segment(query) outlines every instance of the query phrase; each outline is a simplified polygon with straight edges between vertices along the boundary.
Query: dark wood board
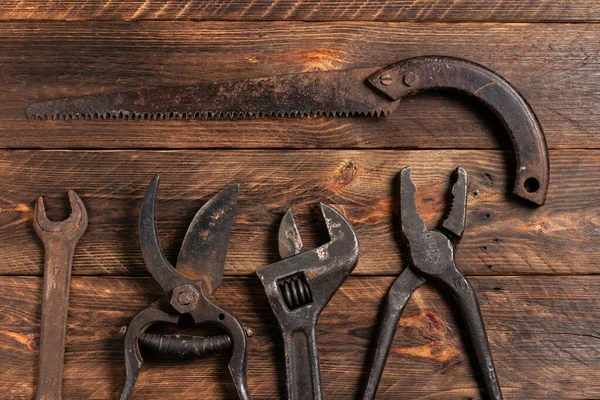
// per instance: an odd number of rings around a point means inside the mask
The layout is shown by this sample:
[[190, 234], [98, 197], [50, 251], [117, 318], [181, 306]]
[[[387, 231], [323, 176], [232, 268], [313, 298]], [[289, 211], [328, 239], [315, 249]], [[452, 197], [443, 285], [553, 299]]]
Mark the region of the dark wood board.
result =
[[544, 128], [550, 148], [598, 148], [600, 131], [599, 97], [595, 77], [600, 76], [600, 66], [595, 55], [600, 51], [600, 24], [485, 24], [485, 29], [478, 23], [451, 24], [334, 22], [328, 23], [276, 22], [148, 22], [0, 23], [1, 84], [0, 97], [0, 147], [9, 148], [311, 148], [510, 148], [506, 133], [483, 107], [450, 95], [430, 94], [404, 100], [397, 111], [387, 118], [323, 118], [214, 121], [27, 121], [24, 116], [25, 107], [33, 102], [70, 96], [154, 86], [180, 84], [359, 66], [385, 66], [401, 59], [420, 55], [441, 54], [466, 58], [492, 68], [516, 86], [533, 106]]
[[[403, 166], [412, 165], [419, 210], [431, 228], [445, 211], [450, 172], [460, 164], [469, 172], [468, 222], [456, 261], [477, 292], [503, 391], [507, 399], [600, 399], [600, 264], [599, 103], [600, 6], [593, 0], [515, 0], [391, 1], [250, 0], [16, 1], [0, 1], [0, 256], [0, 399], [31, 399], [36, 389], [44, 250], [32, 227], [34, 200], [43, 194], [52, 219], [68, 216], [66, 189], [77, 189], [88, 209], [91, 224], [76, 249], [69, 311], [64, 399], [116, 399], [125, 375], [122, 353], [124, 329], [133, 316], [161, 294], [157, 283], [147, 276], [136, 235], [141, 199], [154, 172], [163, 172], [157, 209], [160, 240], [168, 258], [174, 262], [187, 227], [198, 207], [227, 185], [240, 182], [239, 202], [227, 257], [224, 286], [216, 292], [217, 303], [230, 308], [250, 328], [248, 376], [253, 399], [285, 399], [282, 345], [278, 329], [254, 270], [277, 260], [276, 231], [284, 211], [292, 206], [307, 249], [328, 241], [317, 207], [319, 200], [338, 208], [354, 225], [362, 245], [359, 266], [323, 312], [317, 329], [325, 399], [360, 399], [382, 299], [402, 267], [404, 247], [399, 244], [396, 175]], [[497, 71], [520, 90], [539, 116], [550, 146], [551, 178], [547, 205], [536, 208], [509, 195], [514, 166], [510, 143], [498, 121], [482, 106], [450, 93], [430, 93], [406, 99], [388, 118], [325, 118], [199, 121], [26, 121], [23, 110], [32, 101], [137, 88], [365, 66], [384, 66], [407, 57], [440, 54], [470, 59]], [[399, 328], [377, 399], [482, 399], [455, 313], [446, 303], [447, 297], [428, 284], [414, 295]], [[154, 360], [142, 374], [133, 398], [236, 399], [224, 355], [202, 360]]]
[[408, 0], [355, 0], [351, 1], [303, 0], [214, 0], [210, 1], [192, 0], [188, 1], [158, 0], [111, 1], [103, 0], [61, 0], [48, 2], [7, 0], [3, 2], [0, 13], [0, 20], [66, 20], [70, 21], [89, 20], [236, 20], [262, 21], [266, 20], [307, 21], [348, 20], [359, 21], [517, 21], [595, 21], [600, 19], [600, 9], [594, 0], [547, 1], [539, 0], [460, 0], [448, 1], [424, 0], [420, 1]]
[[[600, 277], [539, 277], [474, 277], [470, 279], [479, 299], [500, 381], [506, 397], [510, 399], [588, 399], [600, 397], [600, 348], [598, 334], [600, 327], [600, 299], [590, 294], [600, 291]], [[133, 315], [161, 294], [153, 280], [146, 278], [77, 277], [72, 280], [64, 381], [64, 398], [99, 399], [116, 398], [123, 382], [124, 373], [122, 347], [125, 327]], [[461, 338], [461, 325], [456, 323], [443, 295], [426, 285], [413, 296], [400, 323], [379, 391], [378, 399], [481, 399]], [[382, 299], [393, 279], [384, 277], [353, 277], [345, 283], [321, 315], [317, 331], [324, 391], [331, 399], [354, 399], [369, 363], [367, 352], [378, 324], [377, 314]], [[37, 369], [41, 287], [40, 277], [0, 277], [0, 300], [3, 305], [0, 321], [0, 350], [3, 355], [0, 367], [0, 392], [3, 398], [33, 398]], [[253, 399], [282, 398], [284, 373], [282, 369], [280, 334], [257, 278], [229, 278], [217, 292], [219, 302], [233, 311], [252, 332], [249, 342], [248, 379]], [[133, 399], [157, 398], [234, 399], [235, 393], [226, 369], [227, 357], [223, 356], [184, 362], [166, 360], [151, 362], [140, 376]]]
[[397, 221], [396, 174], [406, 165], [412, 166], [420, 212], [432, 228], [445, 210], [450, 176], [455, 166], [464, 165], [469, 174], [468, 222], [457, 260], [464, 272], [470, 274], [599, 274], [600, 259], [596, 247], [599, 240], [599, 185], [596, 171], [600, 168], [598, 151], [552, 151], [551, 185], [547, 205], [535, 208], [508, 193], [512, 174], [505, 164], [512, 165], [510, 154], [497, 151], [404, 151], [345, 150], [251, 151], [8, 151], [0, 152], [0, 185], [3, 189], [0, 218], [0, 252], [5, 259], [0, 265], [0, 274], [20, 275], [42, 274], [43, 249], [32, 228], [33, 204], [38, 195], [44, 195], [51, 218], [65, 218], [68, 212], [67, 189], [74, 189], [81, 195], [89, 213], [89, 227], [76, 249], [74, 273], [86, 275], [108, 274], [115, 275], [146, 274], [138, 243], [137, 228], [141, 199], [153, 175], [159, 172], [163, 174], [157, 205], [158, 229], [165, 252], [174, 261], [188, 225], [201, 205], [225, 187], [236, 182], [240, 184], [239, 202], [230, 243], [225, 274], [249, 275], [257, 268], [278, 260], [276, 238], [279, 221], [288, 207], [294, 208], [307, 249], [328, 240], [317, 206], [320, 201], [336, 206], [355, 227], [361, 244], [361, 257], [356, 274], [396, 274], [402, 267]]

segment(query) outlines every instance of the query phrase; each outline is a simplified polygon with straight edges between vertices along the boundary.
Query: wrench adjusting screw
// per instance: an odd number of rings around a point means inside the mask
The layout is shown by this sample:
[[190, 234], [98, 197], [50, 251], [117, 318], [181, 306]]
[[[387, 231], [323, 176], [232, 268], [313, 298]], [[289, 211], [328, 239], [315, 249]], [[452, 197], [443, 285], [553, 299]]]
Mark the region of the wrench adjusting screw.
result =
[[312, 292], [304, 273], [299, 273], [279, 280], [278, 285], [279, 291], [283, 298], [285, 303], [289, 310], [293, 310], [308, 304], [312, 303]]

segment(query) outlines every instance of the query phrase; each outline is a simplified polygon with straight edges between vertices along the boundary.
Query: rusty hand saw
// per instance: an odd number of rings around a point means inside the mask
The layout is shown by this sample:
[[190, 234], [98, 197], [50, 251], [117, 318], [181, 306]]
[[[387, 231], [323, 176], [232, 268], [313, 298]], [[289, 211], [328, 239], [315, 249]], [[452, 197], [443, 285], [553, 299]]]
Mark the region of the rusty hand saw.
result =
[[517, 166], [513, 191], [516, 195], [540, 205], [545, 202], [549, 180], [549, 166], [547, 146], [542, 128], [533, 111], [521, 94], [506, 80], [494, 72], [482, 66], [463, 59], [438, 56], [424, 56], [400, 61], [383, 68], [363, 68], [323, 71], [216, 82], [205, 82], [191, 85], [154, 88], [67, 98], [36, 103], [27, 107], [26, 114], [28, 119], [97, 119], [203, 119], [226, 118], [318, 116], [380, 116], [389, 114], [397, 108], [402, 98], [427, 90], [437, 89], [458, 91], [479, 99], [500, 119], [510, 136], [515, 153]]

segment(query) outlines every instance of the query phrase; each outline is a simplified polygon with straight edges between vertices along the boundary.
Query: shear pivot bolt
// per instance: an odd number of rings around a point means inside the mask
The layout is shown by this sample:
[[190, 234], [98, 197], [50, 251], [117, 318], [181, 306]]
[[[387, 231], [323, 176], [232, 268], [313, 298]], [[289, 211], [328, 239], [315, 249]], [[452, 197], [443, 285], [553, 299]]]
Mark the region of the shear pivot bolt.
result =
[[186, 291], [179, 293], [178, 298], [178, 300], [179, 304], [184, 305], [189, 305], [193, 300], [193, 294], [187, 291]]
[[387, 86], [391, 84], [392, 82], [392, 78], [390, 74], [388, 73], [381, 75], [380, 80], [381, 84]]
[[176, 287], [173, 291], [170, 303], [175, 309], [181, 313], [185, 313], [189, 312], [193, 310], [197, 307], [199, 296], [199, 294], [197, 290], [194, 286], [189, 284], [187, 284]]

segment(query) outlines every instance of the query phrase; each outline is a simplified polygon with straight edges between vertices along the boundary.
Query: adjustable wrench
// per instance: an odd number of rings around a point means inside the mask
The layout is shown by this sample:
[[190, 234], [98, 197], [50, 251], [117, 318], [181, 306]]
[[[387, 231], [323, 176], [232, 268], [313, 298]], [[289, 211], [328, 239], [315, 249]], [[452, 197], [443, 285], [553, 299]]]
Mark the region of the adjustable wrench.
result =
[[279, 236], [279, 251], [283, 260], [257, 270], [257, 274], [263, 283], [269, 302], [278, 321], [283, 335], [286, 366], [286, 380], [288, 400], [322, 400], [322, 394], [315, 328], [320, 314], [329, 301], [357, 264], [359, 252], [359, 244], [353, 228], [345, 218], [331, 207], [321, 203], [321, 210], [331, 238], [330, 242], [315, 249], [301, 253], [302, 243], [290, 209], [285, 215], [280, 225]]
[[88, 223], [86, 210], [82, 201], [74, 191], [68, 191], [72, 211], [69, 218], [60, 222], [52, 222], [46, 216], [43, 198], [38, 198], [34, 215], [34, 228], [44, 245], [45, 259], [41, 335], [40, 342], [39, 373], [36, 400], [57, 400], [61, 399], [63, 365], [69, 290], [73, 255], [76, 244], [86, 229]]

